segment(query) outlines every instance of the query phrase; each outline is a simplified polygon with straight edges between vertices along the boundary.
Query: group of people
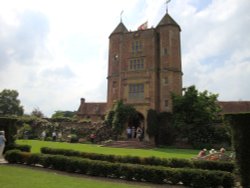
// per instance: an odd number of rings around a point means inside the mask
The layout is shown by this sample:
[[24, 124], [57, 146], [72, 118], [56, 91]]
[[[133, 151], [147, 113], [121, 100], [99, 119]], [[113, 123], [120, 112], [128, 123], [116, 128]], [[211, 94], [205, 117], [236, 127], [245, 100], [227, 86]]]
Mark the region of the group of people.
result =
[[207, 154], [207, 149], [203, 148], [205, 149], [203, 149], [200, 151], [195, 159], [210, 160], [230, 160], [233, 158], [225, 154], [225, 151], [227, 151], [223, 148], [222, 148], [218, 151], [217, 151], [214, 149], [209, 150], [209, 151]]
[[141, 128], [139, 125], [136, 129], [134, 126], [130, 127], [128, 126], [126, 130], [127, 134], [127, 138], [129, 139], [136, 138], [140, 141], [142, 141], [144, 137], [144, 128]]
[[[52, 133], [52, 140], [54, 141], [58, 141], [56, 140], [61, 141], [62, 137], [62, 133], [60, 132], [57, 134], [54, 130]], [[41, 134], [41, 139], [44, 140], [45, 140], [46, 136], [46, 131], [44, 130]]]

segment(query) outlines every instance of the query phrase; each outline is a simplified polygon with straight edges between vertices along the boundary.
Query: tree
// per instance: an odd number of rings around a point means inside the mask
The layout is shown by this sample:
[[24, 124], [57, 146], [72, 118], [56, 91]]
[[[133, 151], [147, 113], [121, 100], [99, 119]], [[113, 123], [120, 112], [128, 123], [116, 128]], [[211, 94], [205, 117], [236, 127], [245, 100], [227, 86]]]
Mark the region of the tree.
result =
[[23, 115], [24, 109], [23, 111], [23, 106], [21, 106], [20, 101], [18, 98], [19, 93], [15, 90], [11, 90], [5, 89], [1, 92], [0, 93], [0, 115]]
[[[157, 111], [152, 109], [149, 109], [147, 113], [147, 129], [146, 131], [149, 136], [149, 137], [153, 138], [152, 137], [157, 137], [158, 131], [158, 124]], [[157, 138], [155, 138], [156, 141]]]
[[34, 108], [32, 112], [31, 111], [31, 115], [39, 118], [43, 118], [44, 116], [44, 115], [40, 109], [38, 108]]
[[121, 135], [124, 130], [125, 130], [125, 126], [124, 125], [126, 122], [129, 123], [129, 121], [138, 122], [136, 121], [138, 118], [138, 113], [137, 113], [135, 108], [129, 105], [124, 104], [123, 101], [119, 100], [121, 101], [117, 101], [113, 107], [113, 108], [108, 114], [106, 117], [106, 123], [109, 127], [111, 124], [112, 129], [116, 135], [116, 136]]
[[185, 137], [188, 138], [189, 143], [196, 147], [202, 147], [205, 145], [210, 145], [214, 143], [215, 128], [214, 123], [219, 121], [219, 113], [221, 109], [217, 102], [218, 95], [210, 93], [207, 91], [200, 92], [193, 86], [188, 87], [184, 89], [184, 94], [181, 96], [172, 94], [173, 104], [173, 115], [174, 119], [173, 123], [178, 129], [180, 133], [181, 137]]
[[169, 145], [173, 144], [174, 141], [176, 136], [176, 129], [172, 124], [172, 114], [167, 112], [162, 112], [158, 113], [156, 110], [150, 109], [149, 108], [147, 115], [147, 128], [146, 132], [148, 133], [149, 137], [154, 138], [154, 141], [156, 145]]
[[52, 118], [73, 118], [76, 114], [76, 112], [70, 111], [62, 111], [58, 110], [57, 112], [56, 110], [54, 114], [52, 114]]
[[177, 129], [173, 126], [172, 119], [172, 113], [166, 112], [159, 112], [157, 118], [158, 116], [158, 123], [159, 121], [158, 128], [159, 126], [158, 135], [158, 139], [156, 143], [156, 144], [161, 145], [172, 145], [175, 141], [177, 135], [176, 130]]

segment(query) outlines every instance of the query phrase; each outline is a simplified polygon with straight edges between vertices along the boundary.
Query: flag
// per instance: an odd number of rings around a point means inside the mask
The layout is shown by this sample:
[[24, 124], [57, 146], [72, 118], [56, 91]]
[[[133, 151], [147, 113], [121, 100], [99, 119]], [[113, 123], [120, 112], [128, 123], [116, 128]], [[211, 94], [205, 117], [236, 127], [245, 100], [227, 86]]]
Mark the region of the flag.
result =
[[139, 26], [137, 30], [144, 30], [148, 28], [148, 21], [146, 21], [146, 22]]

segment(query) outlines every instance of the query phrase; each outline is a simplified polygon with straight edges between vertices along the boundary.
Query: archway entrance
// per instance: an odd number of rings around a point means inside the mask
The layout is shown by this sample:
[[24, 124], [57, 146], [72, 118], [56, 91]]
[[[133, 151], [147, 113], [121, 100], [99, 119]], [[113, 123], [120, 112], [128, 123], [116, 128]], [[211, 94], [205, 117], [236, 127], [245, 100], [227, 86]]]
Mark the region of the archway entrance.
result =
[[144, 139], [144, 134], [145, 130], [144, 125], [145, 118], [144, 117], [141, 113], [137, 111], [138, 112], [134, 115], [130, 117], [129, 117], [126, 131], [128, 140], [129, 139], [137, 139], [141, 141]]

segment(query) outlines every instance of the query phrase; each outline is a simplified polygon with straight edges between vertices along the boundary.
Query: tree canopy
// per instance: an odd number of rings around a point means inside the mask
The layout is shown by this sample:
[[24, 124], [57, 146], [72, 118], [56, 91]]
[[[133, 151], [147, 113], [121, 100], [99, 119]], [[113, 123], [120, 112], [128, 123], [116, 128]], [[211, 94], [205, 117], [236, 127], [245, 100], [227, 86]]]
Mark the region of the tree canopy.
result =
[[4, 89], [1, 93], [0, 91], [0, 115], [23, 115], [24, 109], [23, 111], [23, 106], [21, 106], [21, 103], [19, 99], [18, 100], [19, 93], [15, 90]]
[[148, 133], [149, 137], [155, 137], [157, 135], [158, 131], [158, 123], [159, 125], [158, 119], [158, 115], [156, 110], [150, 109], [149, 109], [147, 113], [147, 128], [146, 132]]
[[58, 110], [57, 112], [56, 110], [54, 114], [52, 114], [52, 118], [73, 118], [76, 114], [76, 112], [70, 111], [62, 111]]
[[34, 108], [32, 112], [31, 111], [31, 115], [39, 118], [44, 118], [44, 114], [42, 112], [39, 108]]
[[205, 143], [211, 143], [215, 137], [216, 131], [216, 127], [213, 126], [215, 122], [219, 122], [219, 113], [221, 109], [217, 102], [218, 94], [213, 94], [207, 91], [200, 92], [193, 86], [189, 87], [184, 89], [183, 95], [174, 95], [174, 93], [172, 97], [173, 101], [173, 114], [174, 116], [173, 121], [174, 125], [180, 131], [181, 137], [188, 138], [189, 143], [193, 144], [193, 145]]

